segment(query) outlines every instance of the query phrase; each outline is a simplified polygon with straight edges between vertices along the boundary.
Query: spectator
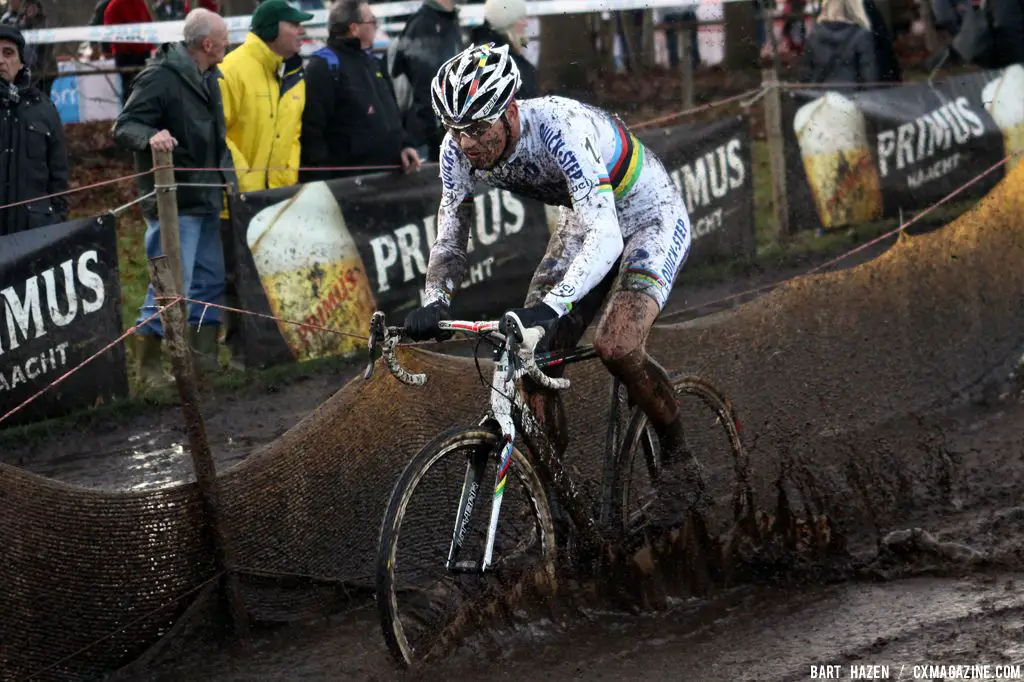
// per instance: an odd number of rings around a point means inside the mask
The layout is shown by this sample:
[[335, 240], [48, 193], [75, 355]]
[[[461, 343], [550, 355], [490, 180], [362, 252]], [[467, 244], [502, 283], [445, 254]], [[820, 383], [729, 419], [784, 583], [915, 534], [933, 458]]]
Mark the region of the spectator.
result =
[[[39, 44], [35, 45], [27, 45], [25, 51], [26, 65], [31, 71], [33, 80], [42, 93], [49, 98], [51, 87], [57, 70], [57, 66], [52, 44]], [[47, 20], [41, 0], [26, 0], [22, 16], [18, 28], [23, 31], [47, 28]]]
[[540, 96], [537, 73], [536, 69], [521, 52], [528, 42], [525, 0], [487, 0], [484, 4], [484, 22], [473, 30], [471, 34], [473, 43], [478, 44], [494, 43], [498, 46], [509, 45], [511, 54], [521, 74], [522, 86], [516, 95], [517, 99], [526, 99]]
[[400, 96], [404, 127], [414, 144], [420, 157], [435, 161], [439, 160], [439, 151], [444, 132], [433, 111], [430, 94], [431, 84], [439, 67], [466, 47], [460, 28], [458, 14], [454, 6], [454, 0], [425, 0], [419, 9], [410, 17], [395, 44], [390, 73], [403, 91], [408, 90], [408, 97]]
[[879, 81], [886, 82], [902, 82], [902, 72], [896, 52], [894, 38], [882, 14], [874, 0], [863, 0], [865, 13], [870, 23], [875, 51]]
[[68, 166], [63, 128], [54, 103], [31, 84], [28, 72], [24, 67], [25, 42], [20, 30], [5, 24], [0, 29], [0, 206], [40, 198], [30, 203], [0, 210], [0, 236], [66, 221], [68, 209], [65, 197], [41, 198], [68, 190]]
[[670, 67], [677, 67], [680, 63], [678, 32], [685, 31], [689, 33], [689, 56], [692, 66], [695, 70], [700, 64], [700, 59], [696, 7], [688, 7], [684, 9], [676, 10], [664, 14], [664, 22], [669, 23], [695, 22], [692, 27], [678, 29], [674, 27], [665, 29], [666, 44]]
[[[221, 8], [219, 0], [199, 0], [194, 3], [197, 7], [206, 9], [219, 14], [221, 13]], [[184, 0], [184, 9], [187, 14], [190, 10], [190, 0]]]
[[10, 25], [17, 26], [20, 20], [23, 4], [22, 0], [8, 0], [3, 12], [0, 16], [0, 25]]
[[994, 65], [998, 68], [1002, 68], [1012, 64], [1024, 64], [1024, 0], [992, 0], [990, 9], [993, 38]]
[[[304, 32], [301, 24], [313, 16], [293, 8], [284, 0], [266, 0], [254, 11], [249, 32], [244, 43], [229, 54], [222, 65], [220, 85], [227, 131], [227, 141], [238, 177], [239, 191], [246, 192], [297, 184], [301, 153], [302, 118], [306, 100], [306, 86], [302, 57], [299, 53]], [[242, 363], [243, 348], [238, 337], [239, 327], [233, 314], [224, 315], [225, 342], [233, 355], [229, 366], [236, 368]], [[235, 284], [229, 272], [226, 294], [231, 305], [235, 303]]]
[[157, 21], [174, 21], [183, 19], [188, 14], [187, 4], [187, 0], [159, 0], [154, 6], [154, 14]]
[[[129, 68], [134, 70], [120, 73], [122, 88], [122, 104], [126, 103], [130, 95], [133, 83], [138, 74], [134, 69], [144, 66], [152, 52], [154, 45], [147, 43], [115, 43], [111, 44], [116, 68], [121, 69]], [[145, 0], [111, 0], [104, 11], [104, 26], [154, 22], [153, 17]]]
[[[219, 87], [213, 82], [229, 41], [225, 20], [213, 13], [199, 8], [185, 17], [184, 42], [163, 44], [137, 79], [134, 91], [113, 126], [115, 142], [134, 151], [137, 170], [146, 171], [152, 168], [152, 150], [172, 151], [175, 167], [217, 169], [229, 164]], [[224, 200], [224, 184], [232, 181], [233, 173], [220, 170], [177, 171], [174, 178], [182, 184], [177, 191], [184, 289], [191, 299], [219, 304], [224, 286], [224, 259], [220, 236], [220, 213]], [[191, 337], [202, 371], [215, 371], [220, 367], [216, 357], [220, 310], [210, 307], [203, 318], [203, 306], [190, 305], [188, 319], [192, 328]], [[158, 317], [140, 328], [137, 347], [138, 379], [144, 388], [163, 383], [161, 356], [162, 327]], [[147, 198], [142, 205], [147, 224], [145, 242], [148, 259], [161, 255], [160, 230], [155, 199]], [[140, 322], [157, 310], [151, 286], [140, 312]], [[153, 192], [154, 176], [149, 172], [138, 179], [139, 190], [145, 195]]]
[[302, 57], [298, 54], [304, 32], [301, 24], [313, 16], [293, 8], [284, 0], [266, 0], [252, 14], [250, 30], [243, 45], [233, 50], [224, 60], [220, 84], [227, 130], [227, 144], [232, 153], [241, 193], [298, 183], [301, 126], [306, 94]]
[[[95, 6], [92, 17], [89, 23], [90, 26], [102, 26], [105, 24], [104, 20], [105, 10], [112, 0], [99, 0]], [[112, 52], [111, 44], [106, 42], [98, 43], [97, 54], [103, 57], [107, 57], [111, 56]]]
[[[406, 170], [419, 168], [420, 160], [403, 129], [391, 81], [379, 60], [370, 53], [378, 23], [369, 5], [363, 0], [342, 0], [331, 11], [328, 18], [328, 44], [312, 56], [307, 67], [308, 98], [302, 124], [302, 166], [307, 167], [400, 165]], [[356, 171], [303, 171], [301, 178], [305, 182], [360, 174]]]
[[937, 28], [948, 31], [952, 39], [951, 44], [929, 57], [924, 64], [925, 68], [932, 69], [937, 68], [949, 58], [954, 63], [968, 63], [988, 69], [998, 69], [1017, 63], [1024, 63], [1024, 0], [987, 0], [975, 9], [970, 0], [933, 0], [932, 7]]
[[872, 31], [861, 0], [824, 0], [818, 21], [807, 41], [802, 59], [800, 77], [801, 82], [815, 83], [858, 84], [862, 87], [878, 82], [879, 75]]

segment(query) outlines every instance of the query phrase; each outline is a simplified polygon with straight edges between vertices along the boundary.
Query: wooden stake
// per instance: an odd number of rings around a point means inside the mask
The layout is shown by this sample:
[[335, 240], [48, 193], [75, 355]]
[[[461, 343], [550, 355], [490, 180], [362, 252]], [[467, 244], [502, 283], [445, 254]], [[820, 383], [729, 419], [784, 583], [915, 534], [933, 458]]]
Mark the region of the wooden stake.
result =
[[776, 220], [777, 238], [783, 239], [791, 234], [786, 177], [786, 169], [784, 147], [781, 90], [778, 84], [777, 71], [773, 68], [762, 70], [762, 83], [767, 85], [764, 100], [765, 125], [772, 181], [774, 214]]

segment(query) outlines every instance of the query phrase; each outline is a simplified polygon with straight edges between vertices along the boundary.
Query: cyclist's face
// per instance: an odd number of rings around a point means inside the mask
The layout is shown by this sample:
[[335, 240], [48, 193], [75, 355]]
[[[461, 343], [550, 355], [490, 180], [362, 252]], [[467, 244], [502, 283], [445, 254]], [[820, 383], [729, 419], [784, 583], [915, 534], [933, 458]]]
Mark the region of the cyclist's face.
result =
[[[493, 168], [500, 160], [502, 154], [505, 149], [508, 136], [505, 123], [500, 119], [492, 124], [488, 124], [484, 122], [460, 129], [448, 128], [457, 144], [475, 168], [483, 170]], [[512, 101], [505, 113], [510, 130], [517, 131], [518, 113], [516, 103]]]

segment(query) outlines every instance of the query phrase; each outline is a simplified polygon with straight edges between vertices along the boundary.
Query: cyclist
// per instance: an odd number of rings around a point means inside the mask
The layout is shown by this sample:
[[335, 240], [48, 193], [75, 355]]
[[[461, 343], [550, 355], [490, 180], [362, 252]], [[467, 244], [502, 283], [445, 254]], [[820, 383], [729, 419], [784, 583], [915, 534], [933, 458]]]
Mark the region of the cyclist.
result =
[[[437, 237], [429, 254], [424, 305], [408, 314], [405, 323], [407, 334], [415, 340], [448, 338], [438, 328], [439, 321], [450, 318], [449, 307], [457, 285], [463, 281], [470, 228], [474, 224], [473, 201], [476, 180], [562, 208], [556, 230], [530, 285], [524, 306], [508, 311], [502, 319], [502, 331], [508, 333], [507, 318], [515, 316], [523, 328], [542, 326], [547, 332], [541, 344], [546, 351], [574, 348], [608, 296], [612, 294], [596, 330], [595, 347], [606, 368], [624, 384], [632, 401], [645, 411], [660, 438], [665, 466], [658, 497], [663, 515], [676, 515], [678, 502], [670, 493], [685, 490], [684, 502], [691, 508], [704, 501], [704, 485], [699, 464], [687, 449], [675, 394], [667, 374], [644, 349], [650, 328], [663, 307], [691, 245], [690, 221], [684, 202], [661, 162], [613, 115], [574, 100], [553, 96], [516, 101], [521, 78], [507, 47], [491, 44], [471, 46], [441, 66], [432, 84], [432, 107], [447, 130], [440, 149], [442, 192], [437, 221]], [[527, 380], [525, 384], [529, 405], [562, 453], [569, 441], [561, 398]]]

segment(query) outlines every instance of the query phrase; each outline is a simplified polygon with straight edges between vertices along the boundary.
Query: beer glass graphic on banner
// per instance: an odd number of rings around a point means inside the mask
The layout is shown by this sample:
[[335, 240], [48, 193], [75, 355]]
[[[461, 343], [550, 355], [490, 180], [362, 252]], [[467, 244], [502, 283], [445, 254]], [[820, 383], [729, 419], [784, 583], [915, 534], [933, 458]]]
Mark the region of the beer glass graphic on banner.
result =
[[[282, 319], [314, 325], [335, 331], [365, 336], [375, 303], [364, 265], [337, 202], [328, 186], [321, 181], [302, 186], [289, 200], [265, 208], [250, 220], [247, 233], [248, 244], [274, 315]], [[361, 339], [279, 321], [277, 326], [298, 361], [355, 352], [365, 346]]]
[[1006, 167], [1007, 172], [1021, 161], [1021, 156], [1024, 152], [1024, 66], [1015, 64], [1004, 69], [1000, 77], [986, 85], [982, 92], [982, 98], [985, 107], [1002, 133], [1004, 141], [1005, 154], [1011, 158]]
[[838, 93], [828, 92], [820, 98], [804, 105], [797, 111], [793, 123], [808, 181], [813, 193], [816, 206], [823, 226], [830, 227], [869, 221], [882, 215], [883, 203], [879, 175], [871, 153], [865, 116], [854, 101]]

